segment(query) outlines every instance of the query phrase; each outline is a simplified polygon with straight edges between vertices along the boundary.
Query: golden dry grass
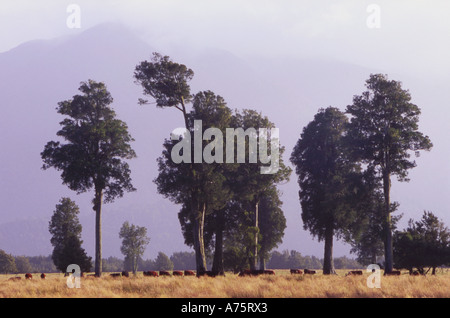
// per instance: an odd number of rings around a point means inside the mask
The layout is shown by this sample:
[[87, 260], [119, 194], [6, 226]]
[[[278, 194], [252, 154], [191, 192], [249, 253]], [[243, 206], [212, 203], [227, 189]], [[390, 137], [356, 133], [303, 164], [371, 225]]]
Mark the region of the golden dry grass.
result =
[[344, 277], [345, 271], [339, 271], [337, 275], [326, 276], [319, 273], [313, 276], [290, 275], [288, 271], [276, 271], [276, 276], [244, 277], [239, 277], [233, 274], [228, 274], [224, 277], [211, 278], [207, 277], [198, 278], [194, 277], [144, 277], [141, 272], [136, 277], [124, 278], [113, 278], [106, 274], [101, 278], [85, 278], [81, 280], [81, 289], [67, 288], [66, 279], [62, 274], [48, 274], [46, 280], [41, 280], [38, 276], [32, 280], [11, 281], [7, 279], [15, 275], [0, 275], [0, 298], [7, 298], [304, 298], [308, 297], [321, 298], [335, 297], [340, 298], [368, 298], [372, 297], [391, 298], [450, 298], [450, 273], [441, 273], [435, 276], [410, 276], [404, 273], [400, 276], [381, 277], [381, 288], [369, 289], [366, 283], [368, 275]]

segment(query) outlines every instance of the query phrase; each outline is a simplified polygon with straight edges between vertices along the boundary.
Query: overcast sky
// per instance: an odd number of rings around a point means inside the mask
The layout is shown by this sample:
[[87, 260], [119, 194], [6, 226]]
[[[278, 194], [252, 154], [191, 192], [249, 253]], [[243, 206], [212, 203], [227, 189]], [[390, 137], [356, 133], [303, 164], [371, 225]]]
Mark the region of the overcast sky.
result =
[[[363, 1], [346, 0], [342, 1], [288, 0], [188, 0], [109, 0], [69, 0], [0, 0], [0, 52], [4, 52], [26, 41], [37, 39], [46, 39], [81, 31], [103, 22], [121, 22], [137, 31], [155, 47], [168, 49], [173, 45], [199, 48], [212, 47], [225, 49], [239, 56], [258, 55], [283, 57], [287, 56], [302, 57], [306, 56], [329, 57], [370, 67], [395, 71], [443, 75], [450, 74], [450, 1], [443, 0]], [[81, 10], [81, 29], [71, 29], [67, 27], [66, 21], [70, 14], [66, 8], [71, 4], [77, 4]], [[368, 10], [373, 3], [380, 9], [380, 28], [368, 28], [367, 20], [373, 21], [375, 11]]]

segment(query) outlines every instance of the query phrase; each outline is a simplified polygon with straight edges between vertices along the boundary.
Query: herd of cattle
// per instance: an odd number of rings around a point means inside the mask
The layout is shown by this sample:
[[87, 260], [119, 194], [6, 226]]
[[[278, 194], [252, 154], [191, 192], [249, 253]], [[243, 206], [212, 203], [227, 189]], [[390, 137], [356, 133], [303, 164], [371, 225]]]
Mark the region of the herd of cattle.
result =
[[[219, 275], [219, 273], [210, 271], [206, 271], [197, 273], [191, 270], [183, 270], [185, 271], [174, 270], [171, 272], [162, 270], [160, 271], [144, 271], [143, 276], [149, 277], [172, 276], [190, 276], [203, 277], [201, 276], [215, 277]], [[275, 275], [275, 270], [243, 270], [237, 275], [241, 277], [246, 276], [274, 275]], [[304, 269], [305, 270], [297, 269], [290, 269], [290, 274], [295, 275], [312, 275], [316, 274], [316, 270]], [[109, 277], [129, 277], [129, 272], [125, 271], [120, 272], [122, 273], [111, 273]], [[350, 270], [345, 276], [363, 275], [363, 271], [359, 270]], [[397, 276], [401, 274], [401, 271], [393, 271], [389, 273], [385, 273], [385, 275], [390, 275]], [[33, 275], [29, 273], [25, 274], [25, 279], [30, 280], [33, 278]], [[9, 280], [21, 280], [23, 277], [18, 276], [9, 278]], [[84, 275], [82, 272], [81, 277], [96, 277], [94, 274]], [[41, 279], [46, 279], [46, 274], [42, 273], [40, 276]], [[415, 276], [415, 273], [411, 274]]]

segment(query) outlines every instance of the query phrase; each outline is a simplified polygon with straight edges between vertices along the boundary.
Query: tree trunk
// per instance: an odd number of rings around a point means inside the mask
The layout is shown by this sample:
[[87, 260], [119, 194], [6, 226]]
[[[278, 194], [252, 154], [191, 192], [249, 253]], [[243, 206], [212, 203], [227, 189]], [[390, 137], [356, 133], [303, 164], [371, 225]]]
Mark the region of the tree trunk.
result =
[[218, 211], [217, 214], [217, 219], [215, 237], [215, 248], [212, 269], [213, 272], [218, 274], [219, 275], [224, 275], [223, 254], [223, 223], [224, 225], [223, 211]]
[[332, 225], [330, 225], [326, 227], [325, 232], [325, 240], [324, 257], [323, 274], [329, 275], [330, 274], [336, 274], [334, 266], [333, 253], [333, 242], [334, 230]]
[[203, 234], [204, 230], [204, 221], [206, 210], [206, 204], [203, 204], [202, 210], [199, 214], [197, 210], [197, 216], [194, 220], [194, 224], [193, 228], [194, 232], [194, 248], [196, 259], [196, 264], [197, 274], [203, 274], [206, 270], [206, 260], [204, 244], [204, 238]]
[[373, 252], [372, 250], [371, 260], [371, 264], [377, 264], [376, 262], [377, 258], [377, 254], [375, 249]]
[[392, 234], [391, 226], [390, 203], [390, 188], [391, 184], [390, 179], [390, 175], [388, 172], [383, 174], [383, 179], [384, 201], [385, 199], [384, 206], [384, 210], [385, 216], [384, 221], [385, 223], [383, 227], [384, 228], [385, 236], [384, 246], [385, 248], [385, 272], [390, 273], [393, 269], [393, 257]]
[[95, 194], [94, 205], [94, 209], [96, 214], [95, 233], [95, 275], [100, 278], [102, 274], [102, 240], [101, 217], [102, 206], [103, 194], [103, 190], [99, 189], [96, 189]]
[[254, 222], [253, 227], [254, 225], [255, 231], [254, 243], [253, 252], [253, 259], [251, 260], [250, 269], [252, 270], [256, 270], [257, 265], [258, 261], [258, 232], [259, 226], [258, 221], [259, 215], [259, 202], [258, 199], [255, 203], [255, 207]]
[[265, 270], [266, 268], [266, 261], [264, 257], [264, 252], [263, 254], [261, 250], [259, 256], [260, 260], [259, 265], [260, 263], [260, 268], [258, 269], [262, 270]]

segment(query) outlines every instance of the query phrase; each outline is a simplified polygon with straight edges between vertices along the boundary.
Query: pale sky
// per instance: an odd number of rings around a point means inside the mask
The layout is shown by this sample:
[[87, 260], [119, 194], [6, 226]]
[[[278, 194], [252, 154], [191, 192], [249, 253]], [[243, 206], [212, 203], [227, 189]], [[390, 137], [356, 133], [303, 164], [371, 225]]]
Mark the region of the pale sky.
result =
[[[103, 22], [120, 22], [139, 32], [153, 47], [168, 48], [174, 45], [198, 48], [212, 47], [225, 49], [239, 56], [259, 55], [283, 57], [287, 56], [300, 57], [308, 56], [327, 57], [376, 68], [447, 76], [450, 72], [450, 1], [442, 0], [425, 1], [419, 0], [378, 1], [374, 0], [357, 1], [351, 0], [336, 1], [292, 0], [144, 0], [0, 0], [0, 52], [6, 51], [26, 41], [38, 39], [47, 39], [78, 32]], [[81, 29], [69, 29], [66, 24], [68, 4], [76, 4], [80, 7]], [[380, 28], [369, 28], [366, 21], [374, 13], [366, 11], [372, 3], [380, 8]]]

